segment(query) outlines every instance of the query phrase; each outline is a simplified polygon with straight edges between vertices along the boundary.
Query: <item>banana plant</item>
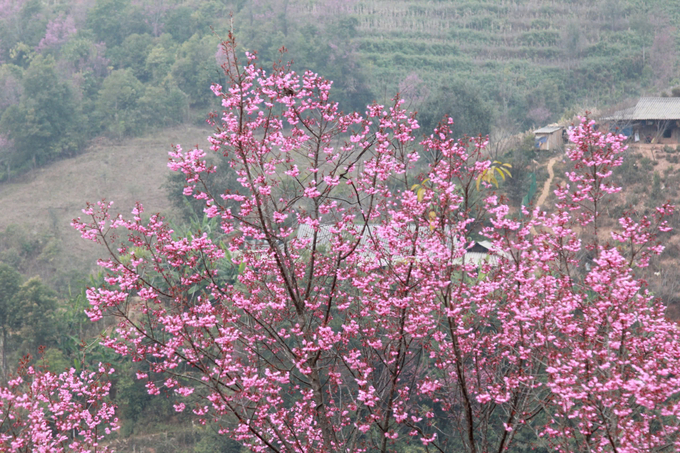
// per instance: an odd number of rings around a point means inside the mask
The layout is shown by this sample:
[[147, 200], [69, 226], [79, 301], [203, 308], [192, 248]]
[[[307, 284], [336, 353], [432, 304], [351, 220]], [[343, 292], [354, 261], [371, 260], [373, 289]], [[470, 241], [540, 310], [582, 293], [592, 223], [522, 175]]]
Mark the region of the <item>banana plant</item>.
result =
[[499, 179], [497, 175], [505, 182], [506, 176], [512, 177], [511, 173], [509, 169], [512, 168], [512, 165], [508, 163], [503, 163], [499, 161], [493, 161], [490, 167], [482, 172], [476, 179], [476, 187], [479, 191], [481, 181], [483, 181], [492, 184], [497, 188], [499, 187]]
[[[430, 181], [428, 177], [419, 184], [415, 184], [410, 188], [416, 194], [418, 202], [422, 202], [427, 191], [432, 189], [426, 184]], [[428, 214], [428, 220], [430, 224], [430, 230], [434, 230], [436, 223], [437, 215], [434, 209], [431, 209]]]

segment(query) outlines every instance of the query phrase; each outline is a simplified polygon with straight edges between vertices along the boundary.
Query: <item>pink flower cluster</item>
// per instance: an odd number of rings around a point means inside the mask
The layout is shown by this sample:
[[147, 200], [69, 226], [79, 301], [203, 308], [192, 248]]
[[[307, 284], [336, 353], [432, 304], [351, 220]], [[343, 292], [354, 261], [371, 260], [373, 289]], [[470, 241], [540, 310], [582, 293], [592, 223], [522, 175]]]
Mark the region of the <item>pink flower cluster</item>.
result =
[[21, 369], [19, 375], [9, 381], [7, 387], [0, 387], [0, 450], [8, 452], [39, 452], [44, 453], [110, 451], [100, 440], [118, 428], [114, 412], [116, 407], [106, 401], [111, 384], [106, 379], [114, 370], [100, 365], [97, 372], [84, 371], [78, 374], [73, 368], [58, 375], [29, 366]]

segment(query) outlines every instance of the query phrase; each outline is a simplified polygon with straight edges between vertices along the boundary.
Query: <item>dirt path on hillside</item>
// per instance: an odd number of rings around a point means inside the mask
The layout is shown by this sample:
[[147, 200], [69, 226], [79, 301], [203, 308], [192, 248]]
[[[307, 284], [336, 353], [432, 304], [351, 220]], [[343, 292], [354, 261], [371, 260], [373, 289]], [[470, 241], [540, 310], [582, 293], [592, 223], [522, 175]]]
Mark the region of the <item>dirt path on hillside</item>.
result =
[[550, 159], [547, 166], [549, 177], [544, 183], [542, 190], [537, 202], [536, 206], [538, 207], [542, 206], [545, 202], [550, 193], [550, 189], [554, 178], [554, 171], [553, 167], [556, 162], [564, 156], [558, 155]]
[[[549, 176], [547, 180], [544, 182], [542, 190], [540, 195], [537, 201], [536, 207], [540, 207], [544, 204], [550, 193], [550, 189], [554, 178], [554, 166], [557, 161], [564, 156], [560, 154], [551, 158], [548, 163], [547, 168]], [[532, 225], [531, 232], [534, 237], [537, 233], [536, 229]]]

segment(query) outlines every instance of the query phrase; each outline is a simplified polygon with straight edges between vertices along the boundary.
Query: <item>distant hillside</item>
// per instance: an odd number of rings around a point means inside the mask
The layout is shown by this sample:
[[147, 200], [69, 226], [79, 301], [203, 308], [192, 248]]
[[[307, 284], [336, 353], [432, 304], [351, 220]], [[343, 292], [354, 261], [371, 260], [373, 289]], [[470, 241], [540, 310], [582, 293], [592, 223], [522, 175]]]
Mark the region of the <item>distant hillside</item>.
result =
[[212, 83], [225, 83], [219, 44], [232, 30], [242, 50], [257, 51], [264, 66], [293, 59], [295, 70], [312, 69], [334, 82], [333, 96], [345, 110], [363, 110], [371, 101], [388, 102], [398, 92], [419, 115], [424, 131], [434, 126], [445, 113], [456, 119], [455, 134], [486, 134], [493, 130], [522, 131], [589, 108], [609, 106], [643, 93], [657, 94], [679, 84], [676, 22], [680, 16], [680, 4], [673, 0], [492, 0], [442, 1], [420, 0], [180, 0], [165, 3], [154, 0], [66, 0], [57, 3], [28, 0], [8, 3], [0, 12], [0, 182], [56, 160], [79, 154], [91, 139], [102, 135], [117, 139], [143, 135], [153, 129], [200, 121], [219, 105], [209, 88]]
[[[235, 23], [247, 46], [263, 49], [266, 59], [277, 57], [262, 48], [263, 38], [252, 31], [266, 24], [268, 34], [289, 48], [291, 57], [306, 64], [308, 59], [294, 37], [296, 33], [319, 39], [327, 33], [322, 28], [329, 24], [343, 22], [350, 39], [340, 42], [329, 40], [328, 46], [343, 46], [336, 54], [354, 62], [355, 68], [362, 71], [374, 96], [382, 101], [400, 89], [421, 110], [434, 108], [432, 104], [460, 86], [479, 94], [477, 102], [487, 103], [495, 124], [524, 128], [558, 119], [567, 109], [609, 105], [644, 92], [655, 92], [680, 83], [677, 70], [677, 31], [673, 25], [680, 14], [680, 4], [674, 1], [604, 0], [587, 1], [505, 0], [434, 1], [414, 0], [314, 1], [293, 0], [285, 2], [258, 3], [255, 25], [249, 25], [253, 14], [246, 1]], [[465, 114], [464, 107], [451, 113]], [[323, 65], [311, 64], [323, 73]], [[308, 28], [318, 27], [315, 35]]]
[[160, 131], [148, 137], [125, 140], [119, 143], [100, 140], [94, 143], [82, 154], [74, 158], [61, 161], [30, 173], [12, 182], [0, 184], [0, 261], [12, 265], [28, 276], [39, 275], [56, 289], [65, 290], [72, 280], [85, 277], [89, 271], [96, 269], [96, 258], [102, 256], [104, 250], [85, 240], [70, 226], [72, 219], [81, 216], [87, 202], [95, 203], [104, 199], [114, 202], [113, 212], [128, 215], [136, 202], [142, 202], [148, 215], [160, 212], [166, 215], [171, 214], [171, 206], [164, 186], [171, 171], [167, 168], [168, 154], [172, 144], [181, 143], [186, 149], [196, 145], [204, 146], [211, 130], [200, 127], [177, 127]]

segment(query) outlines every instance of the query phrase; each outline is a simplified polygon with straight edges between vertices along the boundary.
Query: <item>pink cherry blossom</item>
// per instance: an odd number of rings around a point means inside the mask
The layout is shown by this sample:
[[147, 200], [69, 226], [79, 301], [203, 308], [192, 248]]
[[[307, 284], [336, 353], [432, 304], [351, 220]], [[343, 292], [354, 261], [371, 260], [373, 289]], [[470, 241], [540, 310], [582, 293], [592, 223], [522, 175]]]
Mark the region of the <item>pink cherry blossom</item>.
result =
[[58, 375], [30, 366], [24, 360], [16, 378], [10, 380], [6, 387], [0, 387], [0, 450], [11, 452], [47, 452], [51, 453], [68, 452], [104, 452], [111, 451], [109, 447], [101, 443], [103, 438], [118, 428], [118, 421], [115, 417], [115, 407], [107, 399], [111, 384], [107, 380], [107, 376], [114, 371], [109, 367], [100, 366], [98, 372], [84, 371], [79, 373], [72, 369]]
[[[662, 250], [656, 239], [674, 209], [667, 204], [648, 217], [624, 216], [610, 238], [602, 237], [599, 219], [620, 189], [609, 182], [613, 167], [620, 165], [624, 137], [597, 132], [587, 117], [571, 132], [569, 184], [555, 190], [559, 201], [553, 213], [526, 210], [523, 221], [488, 187], [477, 188], [476, 179], [490, 167], [484, 137], [453, 140], [450, 119], [445, 119], [429, 136], [416, 140], [417, 123], [398, 97], [389, 105], [369, 105], [364, 113], [343, 114], [329, 97], [330, 83], [314, 73], [295, 74], [282, 64], [267, 73], [250, 53], [241, 65], [228, 41], [225, 67], [230, 86], [213, 88], [225, 108], [209, 141], [211, 150], [230, 160], [242, 188], [228, 193], [212, 193], [203, 181], [210, 168], [201, 149], [172, 151], [170, 167], [185, 174], [190, 195], [205, 201], [208, 214], [218, 219], [239, 272], [236, 283], [219, 279], [225, 251], [203, 232], [179, 238], [159, 215], [142, 222], [139, 206], [129, 221], [112, 213], [110, 205], [90, 206], [74, 224], [84, 238], [106, 244], [112, 257], [100, 263], [107, 271], [106, 287], [90, 289], [90, 317], [115, 316], [118, 328], [102, 342], [118, 353], [149, 362], [151, 372], [137, 375], [154, 395], [165, 385], [199, 403], [192, 410], [201, 423], [222, 422], [222, 431], [254, 451], [390, 451], [396, 438], [443, 452], [455, 445], [468, 452], [505, 451], [520, 437], [562, 452], [655, 451], [679, 449], [680, 333], [636, 272]], [[485, 238], [488, 259], [474, 261], [469, 253], [472, 234]], [[423, 175], [416, 172], [419, 159], [428, 161]], [[240, 208], [229, 208], [223, 200], [239, 201]], [[580, 260], [587, 252], [589, 271]]]

